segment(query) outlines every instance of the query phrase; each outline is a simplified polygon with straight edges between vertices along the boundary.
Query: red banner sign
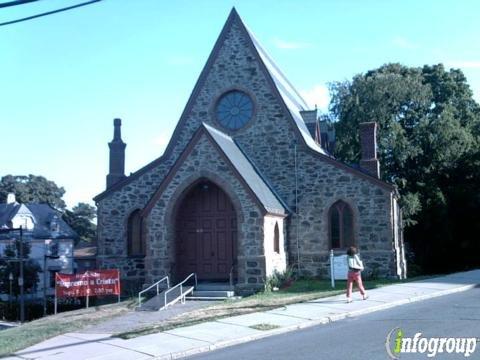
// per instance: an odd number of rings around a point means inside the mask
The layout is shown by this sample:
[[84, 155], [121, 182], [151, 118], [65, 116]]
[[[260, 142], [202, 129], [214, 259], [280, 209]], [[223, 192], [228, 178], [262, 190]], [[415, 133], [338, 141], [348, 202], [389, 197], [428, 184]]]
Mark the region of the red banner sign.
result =
[[115, 295], [120, 295], [120, 279], [118, 270], [94, 270], [79, 274], [66, 274], [56, 273], [56, 295], [59, 297], [77, 297], [92, 296]]

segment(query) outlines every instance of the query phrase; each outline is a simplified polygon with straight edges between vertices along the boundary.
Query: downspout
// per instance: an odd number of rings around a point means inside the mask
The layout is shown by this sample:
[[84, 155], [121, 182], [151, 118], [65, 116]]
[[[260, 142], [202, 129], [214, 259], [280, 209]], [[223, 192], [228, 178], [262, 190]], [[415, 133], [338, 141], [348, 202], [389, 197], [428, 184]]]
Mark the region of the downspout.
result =
[[298, 198], [298, 177], [297, 156], [297, 145], [295, 142], [294, 149], [294, 155], [295, 177], [295, 213], [297, 222], [296, 227], [296, 240], [297, 260], [298, 272], [300, 273], [301, 266], [300, 265], [299, 243], [299, 227], [300, 223], [299, 219]]

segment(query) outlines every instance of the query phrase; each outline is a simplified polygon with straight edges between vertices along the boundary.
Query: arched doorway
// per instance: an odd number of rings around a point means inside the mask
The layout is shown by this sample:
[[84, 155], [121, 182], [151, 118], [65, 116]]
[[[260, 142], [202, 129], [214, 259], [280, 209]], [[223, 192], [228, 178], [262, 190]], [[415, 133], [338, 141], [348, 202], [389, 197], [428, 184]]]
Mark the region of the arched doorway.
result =
[[217, 185], [207, 180], [203, 180], [190, 188], [179, 205], [176, 217], [176, 274], [181, 278], [195, 271], [199, 280], [227, 280], [236, 256], [237, 230], [236, 212], [228, 195]]

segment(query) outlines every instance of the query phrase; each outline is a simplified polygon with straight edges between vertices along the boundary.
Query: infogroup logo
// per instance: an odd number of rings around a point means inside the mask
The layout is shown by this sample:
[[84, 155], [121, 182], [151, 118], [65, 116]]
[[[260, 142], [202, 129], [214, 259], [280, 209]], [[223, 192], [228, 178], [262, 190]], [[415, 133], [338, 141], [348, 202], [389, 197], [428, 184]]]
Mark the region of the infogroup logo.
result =
[[463, 338], [429, 337], [431, 338], [422, 337], [422, 333], [418, 332], [412, 337], [406, 337], [402, 329], [397, 327], [391, 330], [387, 335], [385, 344], [387, 352], [390, 358], [396, 360], [400, 359], [400, 354], [425, 354], [427, 358], [432, 358], [441, 353], [444, 354], [462, 354], [466, 357], [470, 357], [475, 351], [478, 339], [474, 337], [470, 338]]

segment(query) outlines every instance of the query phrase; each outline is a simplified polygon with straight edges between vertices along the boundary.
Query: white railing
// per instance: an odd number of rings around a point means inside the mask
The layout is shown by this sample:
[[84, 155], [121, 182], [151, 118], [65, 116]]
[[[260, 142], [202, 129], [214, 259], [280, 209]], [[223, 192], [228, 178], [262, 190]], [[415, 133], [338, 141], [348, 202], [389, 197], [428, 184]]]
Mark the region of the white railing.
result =
[[163, 281], [166, 281], [167, 287], [168, 290], [170, 287], [169, 277], [167, 276], [165, 276], [165, 277], [153, 284], [147, 288], [143, 290], [138, 293], [138, 300], [139, 308], [141, 305], [141, 295], [146, 292], [150, 290], [155, 287], [156, 287], [156, 295], [158, 296], [160, 293], [159, 289], [160, 285]]
[[[183, 289], [183, 284], [187, 282], [190, 278], [194, 277], [195, 284], [193, 288], [197, 288], [198, 283], [197, 282], [197, 278], [196, 273], [192, 273], [189, 275], [181, 282], [164, 292], [164, 306], [161, 308], [164, 309], [171, 305], [175, 303], [180, 299], [183, 305], [184, 302], [185, 304], [185, 296], [189, 294], [188, 293], [192, 291], [193, 289], [188, 290], [190, 291], [184, 292]], [[175, 298], [174, 299], [167, 303], [167, 297], [168, 293], [178, 288], [180, 288], [180, 295]]]

